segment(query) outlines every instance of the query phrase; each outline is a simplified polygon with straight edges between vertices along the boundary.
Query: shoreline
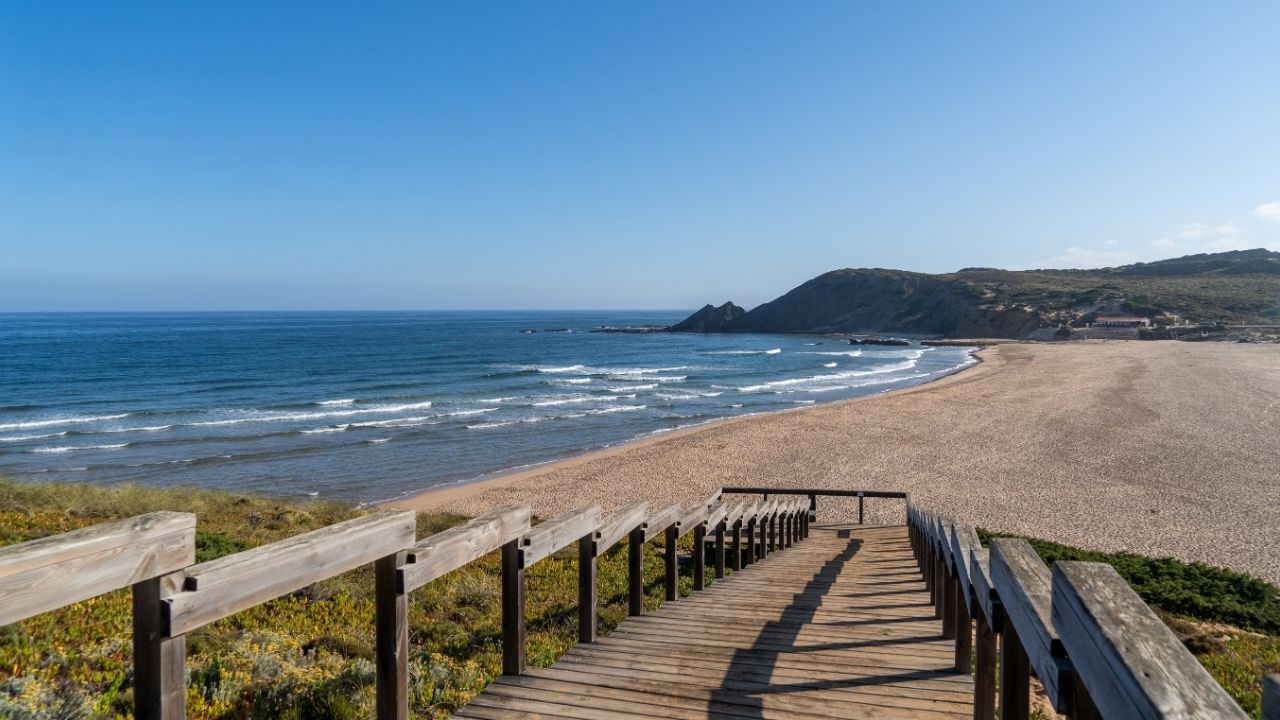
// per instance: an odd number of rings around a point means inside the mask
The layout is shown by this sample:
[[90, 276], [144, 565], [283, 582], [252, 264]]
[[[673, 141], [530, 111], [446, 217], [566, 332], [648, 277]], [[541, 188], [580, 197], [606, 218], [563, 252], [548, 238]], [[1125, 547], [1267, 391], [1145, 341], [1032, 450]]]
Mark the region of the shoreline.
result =
[[[1280, 420], [1280, 348], [1275, 345], [1118, 342], [1103, 343], [1009, 344], [982, 349], [980, 363], [932, 382], [821, 405], [722, 420], [466, 484], [434, 489], [387, 504], [394, 507], [475, 515], [501, 505], [521, 502], [545, 519], [589, 503], [609, 511], [635, 500], [692, 504], [719, 487], [830, 488], [902, 491], [918, 503], [996, 533], [1034, 537], [1085, 549], [1199, 561], [1280, 583], [1280, 556], [1271, 550], [1280, 527], [1280, 486], [1274, 481], [1280, 450], [1274, 436]], [[866, 505], [868, 523], [901, 523], [903, 501], [877, 500]], [[857, 504], [821, 497], [819, 522], [856, 519]]]
[[975, 346], [970, 355], [975, 361], [923, 382], [826, 403], [767, 411], [714, 419], [693, 425], [636, 437], [613, 446], [591, 450], [529, 466], [500, 470], [473, 478], [423, 490], [399, 498], [362, 504], [362, 508], [405, 508], [423, 511], [439, 509], [484, 491], [526, 481], [541, 474], [575, 467], [667, 441], [729, 425], [777, 415], [799, 413], [886, 397], [940, 384], [961, 376], [975, 373], [988, 362], [983, 353], [989, 352], [991, 345]]

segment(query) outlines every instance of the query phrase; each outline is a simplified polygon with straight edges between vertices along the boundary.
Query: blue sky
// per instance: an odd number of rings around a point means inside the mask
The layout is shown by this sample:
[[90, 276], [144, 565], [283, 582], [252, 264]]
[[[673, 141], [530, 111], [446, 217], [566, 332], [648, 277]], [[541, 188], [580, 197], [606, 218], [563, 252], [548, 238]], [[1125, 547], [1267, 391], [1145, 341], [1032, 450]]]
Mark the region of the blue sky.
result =
[[940, 272], [971, 266], [1101, 266], [1209, 250], [1280, 245], [1280, 3], [557, 2], [518, 3], [6, 3], [0, 6], [0, 310], [117, 310], [469, 308], [688, 308], [731, 299], [751, 307], [831, 268], [873, 266]]

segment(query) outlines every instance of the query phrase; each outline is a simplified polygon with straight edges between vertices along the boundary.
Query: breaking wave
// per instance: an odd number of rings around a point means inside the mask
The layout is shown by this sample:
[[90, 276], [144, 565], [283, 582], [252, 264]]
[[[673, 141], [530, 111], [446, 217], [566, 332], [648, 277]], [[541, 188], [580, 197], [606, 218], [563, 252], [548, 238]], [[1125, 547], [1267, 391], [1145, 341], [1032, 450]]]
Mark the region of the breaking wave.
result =
[[904, 362], [875, 366], [865, 370], [853, 370], [836, 373], [815, 375], [807, 377], [786, 379], [745, 386], [737, 388], [740, 392], [747, 393], [764, 391], [787, 387], [818, 383], [828, 383], [860, 377], [897, 372], [914, 368], [916, 364], [916, 360], [909, 360]]
[[98, 450], [113, 450], [128, 447], [131, 443], [121, 443], [117, 444], [92, 445], [80, 446], [67, 446], [45, 447], [35, 448], [30, 452], [37, 453], [61, 453], [75, 451]]
[[0, 430], [9, 430], [48, 427], [69, 424], [79, 424], [122, 419], [130, 416], [130, 412], [121, 414], [88, 416], [74, 416], [70, 417], [0, 424]]

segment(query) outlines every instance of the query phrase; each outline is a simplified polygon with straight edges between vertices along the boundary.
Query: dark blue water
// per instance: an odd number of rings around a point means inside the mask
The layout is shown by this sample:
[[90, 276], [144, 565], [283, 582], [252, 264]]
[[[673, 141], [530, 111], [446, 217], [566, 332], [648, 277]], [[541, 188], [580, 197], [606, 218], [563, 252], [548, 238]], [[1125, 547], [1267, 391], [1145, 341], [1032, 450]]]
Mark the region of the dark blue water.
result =
[[685, 315], [679, 312], [389, 312], [385, 313], [85, 314], [0, 315], [0, 475], [16, 478], [196, 485], [285, 496], [310, 495], [342, 500], [375, 501], [555, 459], [719, 418], [836, 400], [926, 381], [973, 362], [967, 349], [851, 347], [843, 339], [821, 336], [614, 334], [588, 332], [603, 325], [671, 324]]

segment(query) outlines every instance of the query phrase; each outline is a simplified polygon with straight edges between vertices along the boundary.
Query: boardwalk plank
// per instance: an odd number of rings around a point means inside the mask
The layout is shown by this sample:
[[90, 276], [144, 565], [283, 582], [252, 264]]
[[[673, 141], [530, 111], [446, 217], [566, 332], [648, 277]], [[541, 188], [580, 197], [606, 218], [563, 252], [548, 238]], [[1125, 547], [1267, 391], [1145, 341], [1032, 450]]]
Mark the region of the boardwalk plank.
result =
[[805, 717], [857, 720], [872, 718], [958, 719], [972, 717], [973, 684], [969, 674], [954, 672], [954, 642], [943, 638], [904, 527], [813, 527], [811, 537], [715, 582], [707, 589], [645, 615], [627, 618], [608, 638], [574, 647], [549, 668], [531, 668], [525, 676], [500, 678], [458, 712], [456, 717], [493, 720], [512, 718], [658, 718], [739, 720]]

